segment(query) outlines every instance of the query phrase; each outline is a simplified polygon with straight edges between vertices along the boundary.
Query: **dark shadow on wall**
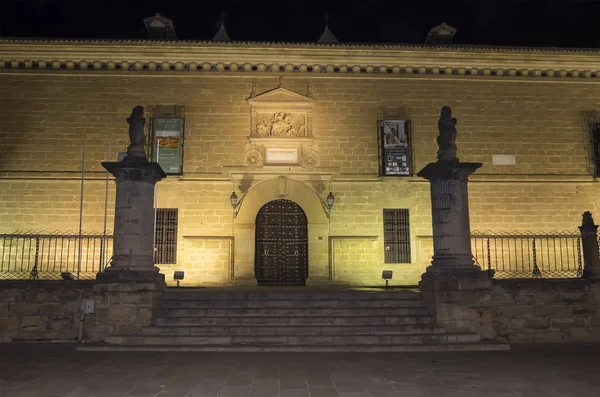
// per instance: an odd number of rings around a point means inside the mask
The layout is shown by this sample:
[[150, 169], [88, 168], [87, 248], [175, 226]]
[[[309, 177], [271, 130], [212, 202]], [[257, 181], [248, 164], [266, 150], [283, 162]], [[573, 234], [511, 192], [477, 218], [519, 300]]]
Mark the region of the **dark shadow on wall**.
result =
[[238, 189], [244, 194], [246, 194], [252, 185], [253, 180], [253, 176], [249, 175], [244, 175], [244, 177], [243, 177], [238, 185]]
[[326, 186], [321, 177], [317, 176], [311, 176], [310, 179], [310, 184], [315, 191], [320, 195], [323, 194], [326, 190]]

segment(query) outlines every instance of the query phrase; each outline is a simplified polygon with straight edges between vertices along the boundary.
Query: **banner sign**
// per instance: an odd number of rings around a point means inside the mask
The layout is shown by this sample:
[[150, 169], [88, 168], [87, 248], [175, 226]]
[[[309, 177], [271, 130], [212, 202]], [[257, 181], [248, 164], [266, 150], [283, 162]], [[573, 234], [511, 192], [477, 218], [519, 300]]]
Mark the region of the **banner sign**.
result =
[[179, 118], [156, 118], [154, 121], [154, 137], [152, 155], [152, 160], [159, 163], [166, 174], [182, 174], [182, 156], [183, 152], [182, 148], [183, 134], [183, 119]]
[[406, 120], [382, 120], [380, 123], [380, 145], [381, 149], [380, 168], [380, 176], [408, 176], [412, 175], [412, 171], [409, 134], [409, 122]]

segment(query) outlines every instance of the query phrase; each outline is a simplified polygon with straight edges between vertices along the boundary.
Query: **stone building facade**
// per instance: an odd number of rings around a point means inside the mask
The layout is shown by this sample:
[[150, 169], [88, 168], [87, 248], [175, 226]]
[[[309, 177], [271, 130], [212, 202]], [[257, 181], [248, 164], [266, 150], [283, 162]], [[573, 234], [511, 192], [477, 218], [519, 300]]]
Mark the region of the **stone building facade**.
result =
[[[153, 141], [152, 120], [162, 117], [183, 118], [182, 173], [169, 176], [157, 185], [157, 208], [177, 210], [176, 263], [158, 264], [171, 285], [174, 270], [185, 270], [183, 285], [255, 285], [257, 252], [268, 258], [270, 249], [257, 241], [257, 218], [268, 203], [279, 200], [299, 206], [305, 218], [305, 244], [283, 255], [306, 257], [309, 285], [381, 285], [381, 270], [394, 270], [393, 285], [416, 285], [432, 256], [431, 209], [428, 183], [415, 174], [435, 158], [439, 109], [448, 104], [457, 118], [459, 160], [484, 164], [469, 180], [471, 229], [501, 231], [576, 231], [583, 211], [595, 211], [600, 204], [591, 126], [600, 97], [599, 52], [594, 50], [557, 50], [439, 46], [120, 41], [37, 41], [4, 39], [0, 41], [0, 234], [18, 231], [74, 231], [78, 230], [83, 142], [85, 138], [83, 214], [83, 231], [96, 232], [103, 230], [106, 177], [101, 161], [115, 161], [128, 144], [126, 119], [135, 105], [145, 106], [149, 141]], [[408, 120], [412, 171], [410, 176], [380, 176], [380, 127], [383, 120]], [[385, 263], [384, 209], [408, 210], [409, 257], [401, 263]], [[108, 226], [113, 225], [114, 185], [108, 186]], [[336, 198], [331, 209], [326, 208], [329, 191]], [[233, 191], [239, 199], [234, 210], [230, 200]], [[280, 234], [287, 218], [278, 216]]]

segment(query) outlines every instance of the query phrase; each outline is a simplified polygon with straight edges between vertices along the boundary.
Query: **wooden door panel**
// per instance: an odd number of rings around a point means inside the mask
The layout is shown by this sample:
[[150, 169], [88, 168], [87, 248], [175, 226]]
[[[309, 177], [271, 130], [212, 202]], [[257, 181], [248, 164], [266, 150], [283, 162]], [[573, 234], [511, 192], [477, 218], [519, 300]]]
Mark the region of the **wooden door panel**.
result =
[[270, 285], [304, 285], [308, 274], [307, 223], [306, 216], [300, 206], [290, 200], [274, 200], [262, 207], [257, 216], [256, 223], [256, 234], [255, 275], [259, 284]]

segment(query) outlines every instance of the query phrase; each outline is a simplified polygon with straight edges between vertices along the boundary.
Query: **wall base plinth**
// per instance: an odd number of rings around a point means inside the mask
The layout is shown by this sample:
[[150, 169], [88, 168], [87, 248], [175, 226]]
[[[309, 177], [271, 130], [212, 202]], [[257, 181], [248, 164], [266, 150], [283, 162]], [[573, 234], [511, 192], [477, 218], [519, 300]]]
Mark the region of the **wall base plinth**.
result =
[[104, 341], [108, 336], [121, 335], [140, 335], [143, 328], [151, 325], [154, 312], [162, 298], [165, 287], [164, 275], [152, 272], [115, 271], [100, 273], [93, 288], [93, 294], [95, 302], [95, 313], [93, 317], [93, 323], [88, 333], [88, 340], [93, 341]]
[[492, 302], [491, 298], [492, 286], [492, 281], [487, 272], [476, 270], [466, 270], [444, 271], [437, 269], [430, 271], [431, 266], [422, 276], [419, 286], [423, 298], [429, 305], [436, 324], [444, 328], [449, 332], [471, 332], [479, 334], [482, 339], [493, 339], [496, 335], [493, 327], [492, 316]]

